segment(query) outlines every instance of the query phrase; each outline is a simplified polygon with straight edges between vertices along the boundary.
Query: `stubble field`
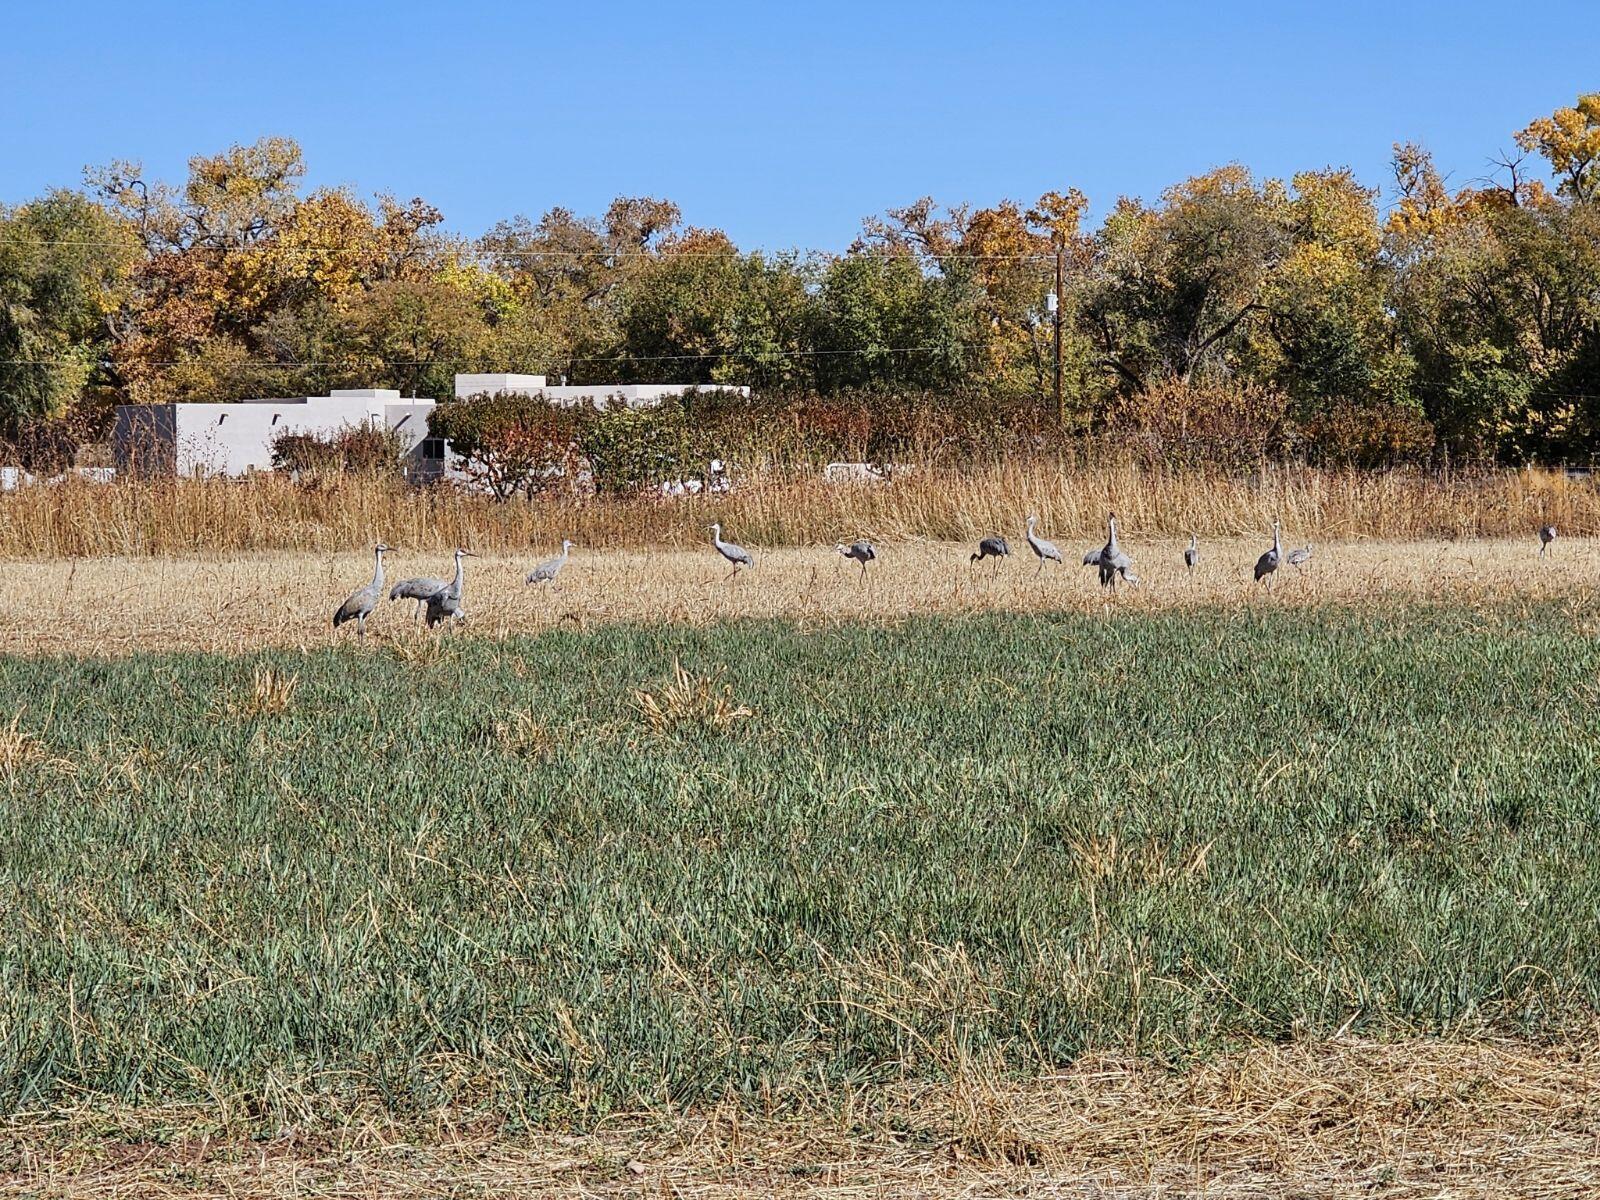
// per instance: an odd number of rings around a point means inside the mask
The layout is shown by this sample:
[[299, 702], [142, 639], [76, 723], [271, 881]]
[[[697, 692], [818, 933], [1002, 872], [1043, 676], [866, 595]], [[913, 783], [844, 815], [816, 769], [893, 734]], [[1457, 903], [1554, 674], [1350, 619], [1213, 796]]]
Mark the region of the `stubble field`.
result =
[[[1124, 611], [1133, 618], [1170, 610], [1387, 605], [1414, 602], [1458, 604], [1566, 603], [1577, 621], [1587, 621], [1600, 583], [1600, 545], [1588, 539], [1561, 539], [1542, 560], [1535, 539], [1321, 541], [1310, 535], [1314, 558], [1303, 570], [1282, 566], [1269, 587], [1254, 584], [1250, 569], [1267, 544], [1260, 537], [1205, 540], [1201, 564], [1191, 577], [1182, 564], [1185, 539], [1125, 537], [1142, 584], [1107, 595], [1079, 559], [1099, 542], [1092, 535], [1058, 539], [1067, 565], [1038, 564], [1018, 534], [1009, 561], [970, 565], [973, 543], [922, 541], [883, 543], [866, 579], [829, 546], [766, 548], [750, 542], [758, 566], [734, 578], [710, 545], [649, 550], [578, 547], [555, 587], [524, 585], [525, 573], [557, 548], [543, 547], [467, 560], [466, 628], [479, 637], [501, 638], [614, 622], [700, 625], [744, 618], [783, 619], [807, 625], [939, 615]], [[263, 648], [314, 647], [354, 640], [356, 626], [330, 627], [334, 608], [372, 576], [371, 552], [278, 552], [242, 555], [26, 560], [7, 562], [0, 597], [0, 653], [116, 654], [175, 649], [244, 653]], [[421, 635], [410, 601], [384, 603], [369, 622], [370, 641], [415, 643]], [[451, 575], [449, 551], [415, 551], [402, 545], [386, 559], [387, 578]], [[1285, 547], [1304, 544], [1304, 534], [1285, 531]]]

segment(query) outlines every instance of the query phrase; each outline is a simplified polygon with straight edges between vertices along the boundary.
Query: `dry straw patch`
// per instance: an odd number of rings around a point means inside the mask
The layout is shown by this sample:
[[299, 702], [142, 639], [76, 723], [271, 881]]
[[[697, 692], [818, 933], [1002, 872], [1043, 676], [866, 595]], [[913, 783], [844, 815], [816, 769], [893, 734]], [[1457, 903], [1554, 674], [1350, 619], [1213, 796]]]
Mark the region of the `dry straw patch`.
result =
[[898, 475], [892, 484], [831, 485], [814, 471], [749, 473], [729, 496], [499, 504], [450, 489], [420, 491], [358, 479], [303, 487], [271, 474], [244, 481], [83, 484], [31, 488], [0, 496], [0, 557], [35, 559], [63, 557], [234, 555], [272, 550], [329, 552], [369, 545], [380, 538], [412, 550], [445, 551], [462, 544], [483, 552], [511, 552], [535, 545], [547, 556], [567, 537], [584, 547], [682, 546], [702, 540], [707, 525], [716, 520], [748, 546], [830, 545], [863, 534], [888, 543], [919, 539], [966, 541], [998, 530], [1016, 530], [1030, 512], [1061, 536], [1082, 537], [1097, 531], [1109, 506], [1146, 536], [1178, 537], [1192, 529], [1207, 538], [1244, 536], [1279, 516], [1292, 528], [1315, 530], [1328, 540], [1362, 537], [1393, 539], [1525, 536], [1547, 521], [1574, 535], [1600, 533], [1600, 493], [1590, 481], [1539, 470], [1429, 473], [1328, 471], [1268, 465], [1246, 475], [1224, 477], [1147, 470], [1130, 464], [1040, 458], [962, 469], [924, 465]]
[[[1182, 567], [1183, 538], [1152, 538], [1130, 520], [1125, 539], [1143, 583], [1108, 596], [1077, 560], [1104, 535], [1043, 531], [1059, 542], [1069, 563], [1040, 571], [1018, 536], [1012, 558], [997, 568], [968, 564], [972, 543], [882, 541], [866, 582], [827, 545], [768, 549], [732, 530], [756, 555], [757, 567], [729, 582], [725, 565], [708, 545], [640, 551], [587, 547], [577, 551], [555, 588], [527, 588], [522, 579], [538, 552], [487, 556], [468, 565], [465, 627], [443, 635], [420, 629], [407, 602], [385, 603], [369, 621], [368, 647], [385, 647], [417, 666], [436, 662], [452, 636], [502, 637], [602, 622], [710, 622], [744, 618], [780, 618], [817, 623], [949, 613], [1158, 610], [1202, 606], [1233, 608], [1413, 600], [1475, 603], [1509, 599], [1567, 601], [1576, 622], [1590, 621], [1600, 570], [1600, 544], [1565, 537], [1540, 561], [1535, 540], [1333, 540], [1317, 529], [1289, 526], [1285, 544], [1315, 543], [1315, 557], [1306, 569], [1280, 568], [1271, 592], [1252, 583], [1251, 567], [1267, 543], [1262, 536], [1202, 541], [1202, 563], [1191, 579]], [[116, 655], [141, 650], [184, 649], [236, 652], [262, 648], [357, 644], [349, 628], [332, 630], [330, 616], [342, 599], [371, 576], [370, 556], [354, 553], [268, 554], [212, 559], [108, 559], [14, 563], [0, 604], [0, 652]], [[403, 548], [388, 563], [391, 576], [449, 573], [448, 556]]]
[[223, 704], [220, 711], [223, 716], [244, 719], [282, 715], [291, 707], [298, 684], [298, 676], [267, 665], [259, 665], [254, 668], [249, 690]]
[[670, 733], [687, 727], [721, 733], [727, 732], [738, 721], [753, 715], [751, 708], [740, 705], [733, 699], [731, 686], [719, 683], [708, 677], [692, 677], [675, 658], [672, 678], [655, 692], [641, 688], [634, 692], [633, 701], [635, 707], [651, 730], [658, 733]]
[[54, 754], [43, 739], [22, 727], [23, 712], [18, 711], [7, 724], [0, 724], [0, 777], [17, 777], [31, 770], [49, 769], [68, 774], [76, 773], [73, 763]]
[[376, 1117], [321, 1134], [289, 1130], [263, 1143], [216, 1127], [184, 1137], [141, 1138], [139, 1131], [195, 1119], [196, 1113], [80, 1111], [48, 1119], [20, 1116], [9, 1124], [0, 1196], [99, 1198], [185, 1195], [190, 1197], [673, 1196], [702, 1198], [911, 1196], [1304, 1197], [1566, 1198], [1600, 1191], [1600, 1042], [1538, 1047], [1523, 1044], [1343, 1041], [1254, 1048], [1176, 1073], [1124, 1058], [1093, 1058], [1025, 1086], [976, 1077], [832, 1097], [805, 1117], [762, 1116], [735, 1104], [687, 1117], [620, 1120], [593, 1134], [508, 1139], [441, 1113], [434, 1128], [405, 1130]]

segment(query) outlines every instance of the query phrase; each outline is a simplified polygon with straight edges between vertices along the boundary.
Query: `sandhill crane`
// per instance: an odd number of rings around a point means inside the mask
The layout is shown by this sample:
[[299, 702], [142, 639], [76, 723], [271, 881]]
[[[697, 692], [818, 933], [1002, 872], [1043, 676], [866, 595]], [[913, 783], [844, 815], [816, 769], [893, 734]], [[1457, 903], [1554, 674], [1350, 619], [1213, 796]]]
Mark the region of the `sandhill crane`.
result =
[[1102, 548], [1085, 555], [1084, 565], [1096, 565], [1099, 569], [1099, 579], [1102, 586], [1113, 587], [1119, 573], [1126, 582], [1136, 585], [1139, 581], [1137, 576], [1130, 573], [1132, 565], [1131, 560], [1121, 548], [1118, 540], [1115, 514], [1111, 512], [1108, 516], [1108, 541]]
[[458, 547], [455, 551], [455, 572], [453, 580], [444, 587], [426, 597], [426, 622], [429, 629], [448, 619], [464, 619], [466, 614], [462, 605], [464, 584], [464, 558], [477, 555]]
[[1282, 555], [1280, 532], [1280, 524], [1276, 519], [1273, 526], [1274, 530], [1273, 546], [1260, 556], [1254, 568], [1254, 577], [1257, 582], [1267, 579], [1270, 588], [1270, 575], [1278, 569]]
[[754, 561], [749, 552], [737, 545], [722, 540], [720, 523], [714, 523], [711, 528], [713, 534], [712, 545], [733, 567], [729, 577], [730, 581], [736, 575], [740, 565], [744, 565], [753, 569]]
[[1199, 560], [1199, 553], [1196, 536], [1191, 530], [1189, 545], [1184, 551], [1183, 556], [1186, 568], [1191, 576]]
[[553, 584], [568, 560], [573, 543], [569, 540], [563, 540], [561, 554], [538, 564], [526, 577], [526, 584], [546, 583]]
[[401, 580], [389, 591], [389, 598], [391, 602], [404, 598], [416, 600], [414, 617], [418, 619], [422, 617], [427, 601], [434, 594], [449, 587], [452, 580], [433, 577], [414, 577]]
[[876, 556], [875, 549], [871, 542], [866, 540], [858, 540], [847, 546], [841, 543], [836, 546], [836, 550], [842, 557], [856, 561], [861, 565], [861, 579], [865, 581], [867, 569], [867, 563], [874, 560]]
[[969, 563], [976, 563], [987, 558], [994, 558], [996, 570], [1000, 560], [1010, 555], [1009, 545], [1003, 537], [996, 536], [984, 537], [979, 543], [977, 551], [970, 556]]
[[1312, 558], [1312, 545], [1309, 541], [1304, 547], [1293, 549], [1288, 553], [1286, 561], [1298, 571]]
[[1035, 535], [1034, 528], [1038, 521], [1037, 516], [1028, 516], [1026, 524], [1026, 539], [1039, 561], [1037, 573], [1042, 572], [1044, 561], [1049, 560], [1063, 565], [1063, 559], [1060, 551], [1054, 544]]
[[1540, 543], [1540, 557], [1544, 557], [1549, 545], [1557, 538], [1557, 530], [1553, 524], [1547, 524], [1540, 527], [1538, 531], [1538, 536]]
[[332, 626], [336, 629], [343, 623], [351, 619], [357, 620], [359, 636], [365, 637], [365, 621], [381, 601], [385, 582], [383, 563], [383, 555], [393, 549], [384, 543], [378, 543], [374, 548], [375, 565], [372, 579], [368, 585], [352, 594], [335, 612], [332, 619]]

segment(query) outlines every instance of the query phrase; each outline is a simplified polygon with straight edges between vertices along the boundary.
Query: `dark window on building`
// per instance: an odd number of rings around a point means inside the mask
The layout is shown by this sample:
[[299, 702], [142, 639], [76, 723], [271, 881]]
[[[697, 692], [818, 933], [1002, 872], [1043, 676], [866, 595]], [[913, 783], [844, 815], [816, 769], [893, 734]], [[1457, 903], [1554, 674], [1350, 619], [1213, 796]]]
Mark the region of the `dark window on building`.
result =
[[432, 460], [443, 460], [446, 456], [446, 440], [441, 438], [426, 438], [421, 443], [420, 453], [422, 458]]

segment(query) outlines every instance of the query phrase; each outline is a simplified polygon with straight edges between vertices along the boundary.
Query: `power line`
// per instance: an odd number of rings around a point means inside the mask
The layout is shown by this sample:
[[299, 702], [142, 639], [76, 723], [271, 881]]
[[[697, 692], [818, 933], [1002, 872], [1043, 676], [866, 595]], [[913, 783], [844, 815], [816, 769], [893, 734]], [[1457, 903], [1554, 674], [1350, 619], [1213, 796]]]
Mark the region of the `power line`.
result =
[[[653, 356], [559, 357], [559, 364], [618, 365], [645, 362], [700, 361], [714, 359], [747, 358], [758, 362], [766, 359], [835, 356], [866, 356], [890, 354], [937, 353], [950, 351], [948, 346], [916, 346], [908, 347], [785, 350], [756, 352], [728, 351]], [[320, 360], [298, 361], [268, 360], [244, 360], [226, 365], [232, 369], [313, 368], [458, 366], [471, 362], [470, 357], [420, 360]], [[83, 366], [80, 360], [0, 359], [0, 366]], [[140, 366], [167, 367], [194, 365], [197, 359], [142, 361]]]
[[[628, 250], [558, 250], [538, 248], [506, 248], [454, 246], [432, 247], [442, 257], [572, 259], [670, 261], [677, 258], [706, 259], [745, 259], [760, 255], [771, 260], [783, 257], [841, 259], [851, 257], [853, 253], [812, 249], [699, 251], [668, 248]], [[304, 244], [288, 245], [268, 240], [242, 245], [194, 245], [153, 252], [157, 254], [212, 253], [236, 254], [270, 249], [277, 253], [369, 253], [376, 257], [391, 257], [400, 251], [364, 251], [349, 245]], [[895, 247], [872, 247], [854, 254], [858, 257], [888, 257], [884, 250], [939, 261], [981, 261], [1054, 262], [1054, 252], [981, 253], [941, 252], [908, 245]], [[100, 239], [15, 239], [15, 243], [38, 247], [129, 248], [129, 242]]]

